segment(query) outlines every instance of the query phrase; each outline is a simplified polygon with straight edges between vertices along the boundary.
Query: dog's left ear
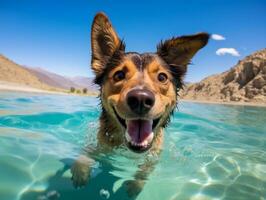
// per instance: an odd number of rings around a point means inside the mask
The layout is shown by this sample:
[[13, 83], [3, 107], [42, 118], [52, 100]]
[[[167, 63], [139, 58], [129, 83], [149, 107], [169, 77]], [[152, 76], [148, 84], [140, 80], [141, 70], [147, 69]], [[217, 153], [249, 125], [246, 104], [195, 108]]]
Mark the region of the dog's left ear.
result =
[[91, 30], [91, 42], [92, 56], [91, 63], [92, 69], [95, 73], [97, 77], [99, 75], [104, 72], [105, 66], [109, 60], [117, 50], [125, 51], [125, 47], [123, 43], [119, 38], [117, 34], [113, 28], [108, 18], [104, 13], [100, 12], [94, 18]]
[[202, 48], [208, 43], [209, 35], [210, 34], [204, 33], [200, 33], [195, 35], [183, 36], [179, 37], [170, 39], [160, 43], [157, 47], [157, 53], [171, 68], [175, 68], [175, 71], [178, 71], [180, 76], [182, 76], [186, 73], [187, 66], [192, 58], [196, 53], [196, 52]]

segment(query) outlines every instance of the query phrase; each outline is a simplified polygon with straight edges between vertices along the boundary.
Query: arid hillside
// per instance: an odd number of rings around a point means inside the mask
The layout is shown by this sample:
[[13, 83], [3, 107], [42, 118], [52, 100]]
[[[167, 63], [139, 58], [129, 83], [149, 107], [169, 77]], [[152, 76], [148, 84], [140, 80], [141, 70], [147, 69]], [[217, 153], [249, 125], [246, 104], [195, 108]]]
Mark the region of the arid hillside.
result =
[[6, 57], [0, 54], [0, 82], [2, 85], [2, 89], [9, 85], [16, 87], [28, 87], [45, 90], [54, 91], [65, 92], [69, 92], [71, 87], [75, 88], [77, 90], [81, 91], [85, 88], [87, 88], [87, 94], [98, 94], [98, 88], [93, 84], [93, 80], [92, 78], [80, 76], [81, 77], [68, 77], [57, 74], [46, 70], [41, 68], [35, 68], [23, 66], [18, 64]]
[[256, 52], [240, 61], [233, 67], [229, 70], [223, 73], [215, 75], [210, 76], [197, 83], [190, 84], [186, 85], [184, 89], [181, 93], [181, 98], [189, 100], [209, 101], [218, 102], [242, 102], [259, 103], [266, 104], [266, 48]]
[[35, 88], [47, 90], [54, 90], [57, 88], [54, 88], [40, 81], [36, 76], [25, 69], [21, 66], [17, 64], [11, 60], [7, 58], [2, 55], [0, 55], [0, 81], [4, 82], [17, 83], [15, 84], [23, 85]]

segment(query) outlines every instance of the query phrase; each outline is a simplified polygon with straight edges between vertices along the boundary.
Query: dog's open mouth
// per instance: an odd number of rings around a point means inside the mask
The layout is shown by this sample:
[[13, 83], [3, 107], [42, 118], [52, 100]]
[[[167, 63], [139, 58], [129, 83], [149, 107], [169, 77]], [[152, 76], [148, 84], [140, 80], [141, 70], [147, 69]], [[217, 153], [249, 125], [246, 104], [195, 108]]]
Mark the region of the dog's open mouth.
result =
[[121, 124], [125, 127], [126, 131], [125, 135], [126, 143], [129, 149], [137, 153], [139, 153], [147, 151], [152, 145], [153, 140], [154, 136], [153, 130], [157, 125], [160, 119], [161, 118], [153, 119], [155, 120], [143, 119], [132, 119], [134, 120], [126, 119], [128, 120], [123, 119], [117, 114], [115, 108], [114, 110], [116, 116]]
[[143, 152], [149, 149], [151, 146], [154, 137], [153, 128], [152, 130], [153, 120], [145, 120], [139, 119], [137, 120], [127, 120], [126, 122], [127, 126], [126, 137], [127, 144], [130, 149], [135, 152]]

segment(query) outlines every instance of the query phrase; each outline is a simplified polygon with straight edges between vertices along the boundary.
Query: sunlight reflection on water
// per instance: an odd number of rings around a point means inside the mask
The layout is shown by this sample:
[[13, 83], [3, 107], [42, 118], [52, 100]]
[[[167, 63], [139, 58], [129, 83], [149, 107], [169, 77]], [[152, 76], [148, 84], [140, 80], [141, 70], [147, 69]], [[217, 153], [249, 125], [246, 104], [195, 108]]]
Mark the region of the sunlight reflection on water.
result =
[[[99, 160], [93, 171], [93, 177], [85, 188], [79, 190], [73, 189], [69, 167], [85, 142], [96, 146], [96, 134], [98, 127], [98, 118], [100, 111], [96, 98], [86, 97], [30, 94], [3, 92], [0, 95], [0, 190], [1, 200], [20, 199], [30, 200], [55, 198], [62, 199], [82, 199], [91, 197], [95, 199], [129, 199], [123, 188], [123, 182], [131, 179], [139, 163], [144, 162], [145, 156], [128, 152], [126, 148], [116, 149], [112, 155], [103, 155]], [[179, 109], [172, 118], [171, 124], [165, 131], [164, 149], [160, 157], [155, 158], [151, 155], [150, 159], [158, 159], [159, 163], [154, 171], [149, 177], [147, 183], [137, 199], [141, 200], [156, 199], [160, 200], [165, 199], [177, 200], [182, 199], [200, 200], [204, 199], [266, 199], [266, 109], [257, 107], [236, 106], [188, 103], [179, 104]]]

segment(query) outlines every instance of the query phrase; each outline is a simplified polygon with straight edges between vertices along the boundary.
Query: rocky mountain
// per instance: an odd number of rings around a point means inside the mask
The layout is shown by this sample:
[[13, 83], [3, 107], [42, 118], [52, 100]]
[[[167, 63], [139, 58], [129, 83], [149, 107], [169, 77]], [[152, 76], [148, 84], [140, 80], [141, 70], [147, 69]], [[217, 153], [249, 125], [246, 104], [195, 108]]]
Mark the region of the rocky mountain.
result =
[[210, 76], [197, 83], [188, 84], [181, 93], [181, 98], [189, 100], [211, 101], [216, 102], [244, 102], [259, 103], [266, 104], [266, 48], [256, 52], [240, 61], [233, 67], [229, 70], [223, 73], [215, 75]]

